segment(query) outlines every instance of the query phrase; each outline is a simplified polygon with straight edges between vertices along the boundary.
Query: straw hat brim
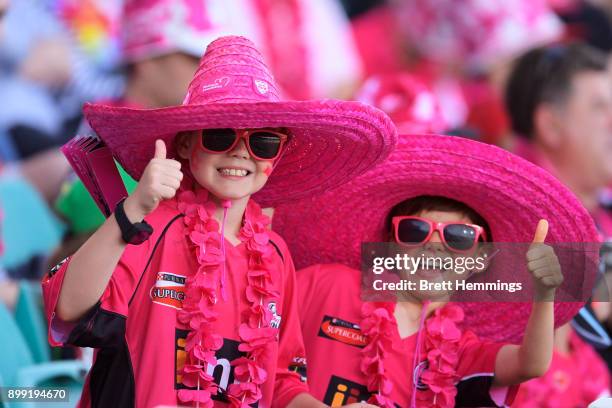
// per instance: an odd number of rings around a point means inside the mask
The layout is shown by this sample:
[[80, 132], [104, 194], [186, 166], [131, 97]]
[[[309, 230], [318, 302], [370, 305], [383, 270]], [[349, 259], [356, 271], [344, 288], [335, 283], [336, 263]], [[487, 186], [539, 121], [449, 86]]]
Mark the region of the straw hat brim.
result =
[[[272, 227], [286, 240], [298, 269], [317, 263], [341, 263], [359, 270], [361, 242], [385, 242], [387, 216], [394, 206], [407, 199], [423, 195], [443, 196], [465, 203], [481, 215], [490, 226], [494, 242], [531, 243], [539, 219], [548, 219], [550, 226], [547, 243], [598, 243], [598, 235], [591, 217], [573, 194], [549, 173], [511, 153], [491, 145], [451, 136], [423, 135], [400, 137], [400, 143], [386, 162], [344, 186], [317, 197], [276, 207]], [[515, 303], [501, 303], [494, 308], [486, 304], [466, 304], [466, 323], [480, 335], [488, 339], [518, 341], [523, 333], [531, 305]], [[588, 266], [596, 263], [596, 253], [581, 253], [572, 262], [584, 269], [565, 272], [576, 274], [568, 282], [574, 281], [586, 288], [592, 288], [595, 275], [586, 273]], [[558, 326], [570, 320], [583, 304], [564, 302], [555, 304], [555, 321]]]
[[341, 185], [370, 169], [388, 156], [396, 143], [397, 137], [395, 127], [389, 118], [380, 110], [358, 102], [330, 100], [317, 101], [244, 102], [178, 106], [158, 109], [135, 109], [94, 104], [85, 105], [84, 114], [93, 130], [109, 147], [119, 162], [132, 177], [138, 180], [154, 153], [154, 140], [163, 138], [169, 148], [169, 158], [173, 155], [172, 146], [177, 132], [207, 128], [250, 128], [281, 127], [288, 128], [292, 136], [282, 157], [264, 188], [253, 197], [262, 205], [270, 206], [317, 194]]

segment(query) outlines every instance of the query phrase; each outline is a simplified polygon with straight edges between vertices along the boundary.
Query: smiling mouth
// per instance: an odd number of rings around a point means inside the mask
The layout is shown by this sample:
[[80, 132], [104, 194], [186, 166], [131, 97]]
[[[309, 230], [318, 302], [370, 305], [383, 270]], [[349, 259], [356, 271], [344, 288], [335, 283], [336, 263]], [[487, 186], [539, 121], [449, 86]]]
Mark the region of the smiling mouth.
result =
[[241, 177], [245, 177], [251, 174], [251, 172], [245, 169], [235, 168], [220, 168], [216, 170], [223, 176]]

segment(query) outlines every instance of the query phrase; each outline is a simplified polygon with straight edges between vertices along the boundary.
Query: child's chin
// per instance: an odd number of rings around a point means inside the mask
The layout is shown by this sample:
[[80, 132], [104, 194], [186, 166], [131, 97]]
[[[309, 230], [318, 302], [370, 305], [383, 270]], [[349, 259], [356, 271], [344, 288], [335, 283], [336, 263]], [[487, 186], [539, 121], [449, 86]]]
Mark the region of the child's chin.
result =
[[211, 194], [220, 200], [238, 200], [246, 198], [244, 197], [249, 197], [253, 194], [251, 186], [243, 184], [244, 185], [239, 185], [239, 183], [207, 182], [209, 180], [200, 180], [200, 186], [205, 189]]
[[216, 197], [220, 200], [229, 200], [233, 201], [237, 200], [241, 200], [249, 197], [256, 192], [251, 189], [244, 188], [222, 189], [216, 189], [212, 188], [207, 190]]

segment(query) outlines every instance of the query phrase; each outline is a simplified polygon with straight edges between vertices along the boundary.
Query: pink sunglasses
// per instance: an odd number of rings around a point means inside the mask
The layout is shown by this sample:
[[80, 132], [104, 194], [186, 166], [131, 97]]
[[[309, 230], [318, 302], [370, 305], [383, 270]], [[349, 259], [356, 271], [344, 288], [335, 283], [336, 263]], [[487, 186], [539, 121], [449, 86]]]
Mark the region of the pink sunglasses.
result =
[[406, 246], [417, 246], [429, 241], [434, 231], [438, 231], [443, 244], [449, 249], [453, 251], [462, 253], [472, 250], [476, 245], [480, 239], [486, 240], [486, 234], [483, 227], [478, 225], [463, 223], [447, 223], [435, 222], [431, 220], [420, 217], [412, 216], [397, 216], [392, 218], [392, 222], [394, 229], [394, 235], [396, 243]]

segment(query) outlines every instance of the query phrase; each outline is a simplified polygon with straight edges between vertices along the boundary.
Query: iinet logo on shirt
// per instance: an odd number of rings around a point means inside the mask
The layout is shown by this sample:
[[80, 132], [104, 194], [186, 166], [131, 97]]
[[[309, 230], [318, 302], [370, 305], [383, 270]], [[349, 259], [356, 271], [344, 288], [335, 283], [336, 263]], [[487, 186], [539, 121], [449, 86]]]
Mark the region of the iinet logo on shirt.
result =
[[329, 384], [323, 402], [332, 407], [339, 407], [345, 405], [367, 401], [371, 395], [368, 391], [366, 385], [359, 384], [341, 377], [335, 376], [331, 376]]
[[[371, 395], [366, 386], [338, 376], [332, 375], [324, 397], [323, 402], [333, 408], [355, 403], [364, 402], [368, 400]], [[395, 408], [400, 408], [399, 404], [394, 404]]]
[[325, 315], [323, 319], [318, 335], [321, 337], [337, 341], [353, 346], [361, 348], [365, 347], [367, 344], [367, 339], [362, 333], [360, 327], [356, 324], [334, 317]]
[[[213, 366], [209, 365], [206, 370], [208, 374], [214, 377], [214, 381], [219, 387], [219, 394], [212, 396], [213, 400], [218, 401], [229, 402], [226, 396], [226, 392], [230, 384], [235, 383], [234, 367], [230, 364], [235, 360], [246, 355], [246, 353], [240, 352], [238, 349], [240, 342], [233, 340], [224, 338], [223, 345], [215, 354], [217, 360], [217, 364]], [[181, 383], [182, 379], [181, 371], [184, 367], [187, 356], [185, 349], [186, 338], [189, 332], [188, 330], [176, 329], [175, 336], [175, 389], [183, 389], [187, 388]], [[257, 404], [250, 406], [257, 407]]]

